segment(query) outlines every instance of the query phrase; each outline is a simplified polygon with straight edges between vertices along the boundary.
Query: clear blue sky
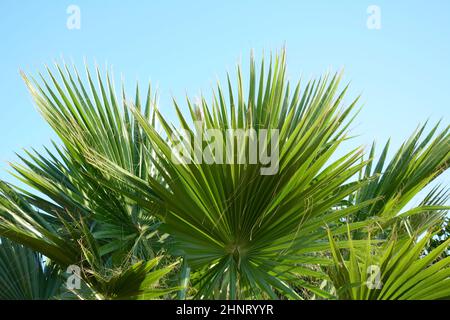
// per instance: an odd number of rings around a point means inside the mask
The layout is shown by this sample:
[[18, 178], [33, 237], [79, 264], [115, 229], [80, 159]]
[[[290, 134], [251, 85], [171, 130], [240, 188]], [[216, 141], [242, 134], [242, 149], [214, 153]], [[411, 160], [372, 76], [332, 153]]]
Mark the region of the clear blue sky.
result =
[[[0, 178], [10, 180], [6, 172], [6, 161], [15, 161], [14, 152], [20, 152], [22, 148], [39, 147], [48, 144], [53, 135], [35, 109], [19, 75], [19, 67], [32, 75], [43, 70], [43, 65], [63, 57], [81, 67], [85, 57], [91, 64], [95, 61], [102, 65], [106, 62], [114, 67], [116, 76], [123, 74], [127, 85], [150, 80], [160, 88], [161, 108], [166, 111], [171, 108], [170, 95], [182, 100], [186, 92], [193, 97], [201, 91], [208, 91], [216, 78], [223, 79], [226, 71], [233, 71], [238, 60], [247, 61], [251, 48], [259, 57], [263, 51], [276, 51], [286, 44], [288, 59], [288, 74], [291, 79], [306, 78], [319, 75], [328, 70], [345, 69], [345, 81], [352, 81], [349, 99], [361, 93], [365, 106], [354, 126], [354, 133], [361, 135], [351, 143], [369, 145], [374, 138], [381, 144], [389, 137], [393, 137], [393, 145], [397, 146], [421, 122], [428, 118], [435, 121], [442, 117], [447, 126], [450, 112], [450, 0], [412, 1], [353, 0], [231, 1], [81, 1], [23, 1], [1, 0], [0, 5], [0, 97], [0, 129]], [[79, 6], [81, 13], [81, 30], [69, 30], [66, 26], [67, 8], [71, 3]], [[381, 8], [381, 30], [369, 30], [366, 25], [368, 6], [374, 4]]]

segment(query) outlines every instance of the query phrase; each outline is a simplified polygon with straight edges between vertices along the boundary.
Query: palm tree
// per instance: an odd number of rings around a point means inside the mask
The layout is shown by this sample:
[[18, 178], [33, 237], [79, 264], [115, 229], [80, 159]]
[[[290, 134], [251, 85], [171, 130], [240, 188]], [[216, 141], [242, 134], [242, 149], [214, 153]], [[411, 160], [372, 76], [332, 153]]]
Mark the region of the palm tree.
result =
[[[49, 80], [42, 76], [40, 81], [23, 77], [41, 113], [61, 139], [62, 145], [55, 144], [45, 155], [29, 151], [20, 164], [12, 164], [16, 177], [36, 191], [30, 192], [5, 183], [1, 184], [0, 213], [0, 235], [43, 255], [62, 272], [71, 264], [81, 265], [83, 282], [87, 288], [80, 298], [170, 298], [173, 290], [178, 289], [178, 298], [212, 298], [235, 299], [262, 298], [363, 298], [367, 296], [346, 294], [346, 286], [363, 286], [362, 281], [336, 276], [347, 263], [362, 265], [360, 252], [381, 251], [392, 246], [392, 256], [402, 255], [402, 247], [398, 242], [414, 247], [419, 235], [436, 227], [446, 215], [446, 192], [435, 187], [417, 208], [404, 209], [412, 199], [449, 166], [449, 128], [437, 133], [438, 125], [420, 142], [425, 127], [420, 128], [400, 149], [385, 169], [388, 145], [372, 171], [374, 147], [365, 161], [362, 147], [337, 157], [337, 150], [346, 139], [358, 99], [343, 107], [347, 87], [340, 89], [341, 74], [327, 75], [321, 79], [292, 87], [286, 79], [285, 52], [267, 64], [263, 60], [259, 69], [251, 58], [248, 90], [244, 89], [242, 72], [238, 67], [236, 89], [228, 76], [226, 92], [218, 85], [209, 104], [203, 97], [198, 105], [187, 99], [189, 118], [183, 114], [177, 101], [173, 102], [179, 120], [178, 127], [166, 119], [157, 108], [156, 100], [149, 87], [146, 99], [142, 105], [138, 86], [134, 101], [129, 101], [123, 90], [120, 104], [108, 73], [103, 79], [97, 69], [97, 87], [86, 68], [86, 86], [76, 70], [56, 66], [56, 74], [48, 69]], [[262, 163], [200, 163], [195, 154], [185, 153], [185, 163], [173, 157], [174, 148], [192, 145], [194, 149], [212, 153], [211, 145], [201, 138], [216, 129], [216, 139], [227, 140], [229, 130], [248, 130], [255, 133], [237, 144], [234, 136], [232, 150], [235, 155], [248, 155], [252, 147], [252, 139], [257, 139], [265, 153], [279, 151], [276, 172], [271, 175], [260, 174], [267, 166]], [[401, 287], [403, 291], [377, 297], [446, 298], [449, 293], [445, 290], [439, 295], [418, 291], [405, 295], [410, 285]], [[421, 262], [419, 267], [409, 270], [407, 281], [429, 265]], [[435, 263], [432, 269], [448, 275], [448, 264]], [[424, 256], [431, 263], [442, 251], [433, 251]], [[279, 136], [265, 135], [261, 129], [276, 131]], [[430, 235], [417, 248], [419, 255]], [[151, 272], [159, 260], [162, 267]], [[180, 269], [173, 264], [182, 259]], [[397, 290], [398, 285], [385, 290]]]

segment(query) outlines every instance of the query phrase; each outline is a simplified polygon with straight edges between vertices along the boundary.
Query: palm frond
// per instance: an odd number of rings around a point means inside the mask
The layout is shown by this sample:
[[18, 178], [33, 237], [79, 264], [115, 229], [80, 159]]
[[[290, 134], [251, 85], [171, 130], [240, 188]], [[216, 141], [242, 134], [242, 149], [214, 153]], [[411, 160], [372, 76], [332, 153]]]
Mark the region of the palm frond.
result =
[[[59, 215], [57, 210], [54, 215], [40, 211], [27, 202], [27, 198], [3, 182], [0, 185], [0, 235], [12, 240], [18, 244], [13, 244], [5, 238], [4, 253], [0, 252], [1, 258], [18, 254], [18, 263], [22, 263], [24, 268], [29, 268], [25, 272], [32, 272], [29, 265], [34, 262], [34, 268], [38, 267], [36, 259], [42, 256], [34, 252], [38, 252], [43, 255], [55, 266], [56, 274], [66, 272], [67, 268], [74, 265], [78, 267], [80, 271], [79, 278], [85, 286], [80, 292], [72, 291], [73, 295], [83, 298], [118, 299], [125, 299], [156, 298], [179, 289], [172, 286], [156, 287], [166, 274], [174, 269], [176, 263], [155, 269], [161, 257], [144, 261], [132, 252], [127, 253], [128, 258], [115, 262], [109, 251], [105, 251], [101, 241], [97, 240], [89, 225], [85, 222], [82, 214], [75, 215], [68, 211], [63, 215]], [[5, 295], [19, 294], [13, 286], [5, 289]], [[40, 287], [43, 283], [35, 283], [32, 275], [28, 275], [30, 281], [23, 283]], [[68, 298], [66, 289], [53, 298]], [[5, 270], [17, 266], [13, 259], [13, 265], [9, 265], [10, 261], [5, 262]], [[20, 259], [20, 253], [29, 255], [28, 260]], [[36, 294], [40, 292], [29, 292], [29, 294]], [[12, 276], [6, 273], [5, 278]], [[42, 277], [48, 273], [43, 271]], [[41, 290], [45, 290], [46, 286], [42, 286]], [[47, 285], [53, 287], [51, 282]], [[16, 272], [21, 273], [20, 268]]]
[[338, 299], [365, 300], [423, 300], [446, 299], [450, 298], [450, 257], [439, 259], [450, 243], [449, 239], [430, 252], [426, 252], [426, 246], [433, 234], [429, 233], [420, 238], [416, 235], [408, 239], [397, 239], [395, 233], [382, 246], [374, 246], [369, 243], [365, 249], [361, 250], [351, 246], [346, 250], [339, 250], [330, 231], [330, 240], [334, 263], [329, 269], [330, 278], [336, 289]]
[[363, 221], [372, 217], [379, 217], [384, 228], [399, 221], [409, 225], [410, 233], [418, 227], [417, 232], [424, 232], [445, 216], [449, 208], [446, 204], [448, 199], [448, 191], [435, 185], [418, 206], [407, 208], [414, 198], [438, 176], [448, 169], [450, 162], [450, 151], [449, 147], [450, 141], [449, 126], [439, 132], [439, 123], [422, 139], [426, 125], [419, 128], [396, 152], [392, 159], [386, 164], [387, 155], [389, 148], [389, 140], [386, 144], [377, 162], [373, 159], [375, 151], [375, 144], [373, 144], [369, 156], [373, 160], [368, 162], [361, 174], [363, 180], [371, 177], [370, 182], [358, 190], [352, 199], [352, 203], [357, 204], [377, 197], [377, 201], [354, 214], [354, 221]]
[[50, 263], [45, 262], [40, 254], [29, 249], [23, 246], [12, 242], [4, 238], [0, 238], [0, 300], [45, 300], [55, 298], [62, 290], [63, 280], [59, 273], [58, 269]]
[[[164, 228], [174, 236], [174, 253], [183, 256], [193, 271], [206, 270], [198, 284], [197, 297], [213, 297], [217, 291], [227, 298], [265, 297], [276, 298], [280, 295], [299, 299], [298, 293], [288, 284], [294, 281], [300, 283], [301, 266], [315, 260], [311, 255], [327, 248], [325, 225], [331, 224], [373, 202], [372, 199], [348, 208], [340, 208], [338, 204], [365, 182], [348, 182], [366, 163], [361, 163], [361, 150], [357, 149], [334, 161], [330, 160], [335, 150], [347, 138], [348, 119], [357, 102], [355, 101], [345, 108], [340, 107], [346, 88], [338, 93], [339, 74], [308, 83], [302, 93], [299, 83], [292, 92], [285, 78], [285, 53], [271, 62], [266, 76], [264, 61], [261, 66], [259, 80], [256, 79], [255, 62], [251, 61], [248, 97], [244, 97], [242, 75], [239, 69], [236, 94], [228, 77], [228, 103], [225, 94], [218, 84], [211, 106], [204, 99], [197, 107], [187, 100], [191, 118], [184, 117], [178, 104], [174, 102], [181, 128], [189, 133], [195, 146], [203, 150], [209, 146], [205, 143], [196, 144], [198, 136], [207, 134], [206, 129], [219, 129], [225, 142], [228, 129], [279, 129], [279, 139], [272, 149], [279, 148], [279, 166], [276, 175], [261, 175], [262, 165], [249, 163], [196, 163], [195, 154], [185, 163], [179, 163], [172, 156], [173, 147], [179, 142], [176, 137], [181, 130], [170, 124], [157, 109], [156, 113], [164, 133], [158, 132], [139, 110], [130, 104], [130, 108], [151, 145], [151, 152], [143, 153], [156, 168], [163, 181], [152, 176], [141, 179], [87, 147], [84, 152], [93, 164], [110, 176], [123, 182], [127, 187], [104, 180], [106, 185], [132, 199], [140, 206], [154, 210], [164, 222]], [[248, 138], [242, 145], [233, 147], [249, 155], [250, 144]], [[271, 138], [258, 136], [269, 149]]]
[[[117, 260], [123, 259], [131, 251], [143, 258], [152, 258], [161, 247], [161, 238], [158, 232], [159, 223], [150, 212], [135, 205], [130, 205], [120, 193], [115, 193], [99, 183], [102, 173], [87, 162], [80, 149], [80, 145], [89, 147], [121, 166], [125, 170], [143, 179], [150, 174], [151, 166], [142, 153], [150, 148], [150, 144], [142, 134], [136, 120], [125, 106], [127, 98], [122, 89], [122, 107], [118, 101], [113, 83], [108, 73], [104, 81], [96, 69], [97, 87], [88, 68], [86, 68], [86, 86], [75, 68], [73, 75], [66, 65], [62, 68], [56, 65], [56, 75], [47, 67], [49, 81], [41, 74], [41, 83], [22, 75], [42, 115], [61, 139], [63, 147], [53, 144], [53, 152], [47, 149], [47, 156], [34, 152], [26, 152], [26, 157], [20, 157], [23, 164], [12, 164], [17, 178], [38, 192], [32, 194], [27, 193], [28, 201], [39, 208], [60, 214], [64, 211], [80, 214], [96, 224], [94, 232], [96, 238], [106, 244], [102, 251], [115, 253]], [[148, 121], [154, 121], [153, 109], [156, 98], [149, 87], [144, 105], [141, 107], [139, 88], [137, 86], [134, 104], [145, 116]], [[40, 192], [46, 197], [39, 196]]]

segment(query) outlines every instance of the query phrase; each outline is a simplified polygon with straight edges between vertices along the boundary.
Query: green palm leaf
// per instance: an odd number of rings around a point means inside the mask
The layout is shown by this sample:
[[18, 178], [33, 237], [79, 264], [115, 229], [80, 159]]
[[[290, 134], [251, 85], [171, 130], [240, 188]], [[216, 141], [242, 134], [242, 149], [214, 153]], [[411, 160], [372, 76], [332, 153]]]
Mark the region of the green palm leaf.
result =
[[[161, 247], [161, 238], [157, 231], [159, 223], [149, 212], [135, 205], [129, 205], [121, 194], [113, 192], [99, 183], [102, 174], [87, 162], [80, 150], [80, 146], [88, 146], [131, 173], [143, 179], [147, 177], [151, 168], [143, 154], [143, 150], [150, 148], [148, 141], [143, 137], [135, 119], [125, 107], [119, 104], [112, 81], [108, 74], [104, 82], [97, 69], [97, 87], [90, 73], [86, 68], [87, 84], [86, 87], [75, 68], [73, 76], [67, 68], [56, 67], [60, 80], [47, 68], [49, 81], [41, 75], [42, 86], [33, 79], [29, 79], [23, 74], [24, 79], [41, 113], [63, 142], [63, 146], [53, 145], [54, 152], [47, 150], [47, 155], [42, 155], [36, 152], [27, 152], [27, 157], [20, 157], [24, 164], [12, 164], [16, 177], [40, 193], [45, 194], [44, 198], [35, 193], [27, 194], [29, 202], [53, 215], [57, 210], [58, 215], [63, 215], [64, 211], [79, 214], [96, 223], [94, 233], [96, 238], [104, 244], [103, 252], [113, 252], [118, 261], [125, 258], [131, 250], [142, 258], [152, 258]], [[149, 87], [146, 101], [142, 108], [146, 118], [150, 122], [154, 121], [154, 114], [151, 110], [155, 100]], [[139, 89], [136, 88], [135, 106], [140, 110], [141, 106]], [[122, 99], [124, 103], [127, 98], [123, 92]], [[52, 204], [45, 198], [51, 198]]]
[[[96, 71], [96, 84], [87, 67], [84, 81], [75, 70], [57, 66], [39, 81], [23, 77], [42, 115], [61, 139], [62, 145], [55, 144], [44, 153], [26, 151], [20, 163], [12, 164], [15, 176], [32, 189], [26, 191], [0, 181], [0, 235], [14, 242], [14, 246], [44, 255], [61, 272], [70, 264], [80, 265], [84, 287], [78, 298], [137, 299], [167, 297], [178, 288], [178, 298], [258, 299], [273, 298], [336, 298], [331, 290], [322, 284], [334, 284], [338, 298], [371, 299], [375, 298], [402, 299], [443, 298], [447, 297], [448, 260], [437, 261], [442, 249], [424, 252], [429, 235], [419, 241], [417, 235], [436, 227], [447, 213], [448, 192], [436, 185], [418, 206], [406, 210], [412, 199], [449, 166], [449, 127], [438, 133], [437, 125], [423, 139], [424, 125], [406, 141], [385, 167], [389, 142], [375, 165], [373, 146], [368, 160], [364, 162], [362, 149], [356, 149], [337, 158], [336, 151], [345, 140], [357, 100], [345, 107], [341, 106], [347, 89], [339, 90], [341, 75], [337, 74], [292, 87], [286, 79], [285, 52], [267, 64], [263, 60], [258, 71], [252, 57], [247, 90], [239, 67], [237, 74], [237, 85], [233, 86], [229, 75], [226, 91], [218, 84], [209, 103], [203, 97], [197, 105], [187, 99], [188, 117], [183, 113], [179, 104], [174, 101], [179, 126], [166, 119], [157, 108], [152, 91], [148, 89], [145, 103], [141, 103], [139, 88], [133, 101], [129, 101], [122, 88], [122, 97], [118, 99], [110, 75], [103, 77]], [[212, 162], [213, 147], [202, 137], [230, 142], [228, 130], [250, 130], [251, 135], [239, 141], [232, 137], [232, 148], [218, 146], [223, 155], [234, 153], [231, 163]], [[365, 288], [367, 266], [378, 263], [383, 271], [383, 288], [378, 291]], [[251, 161], [254, 140], [259, 141], [258, 150], [279, 155], [275, 161], [266, 163]], [[170, 274], [174, 269], [179, 256], [184, 259], [179, 276], [182, 288], [174, 287]], [[173, 157], [173, 151], [180, 147], [185, 153], [185, 163]], [[264, 135], [260, 129], [277, 130], [278, 135]], [[10, 296], [20, 291], [12, 286]], [[213, 128], [218, 135], [208, 136]], [[191, 144], [193, 153], [186, 154]]]
[[[220, 129], [225, 140], [225, 129], [279, 129], [279, 171], [274, 175], [261, 175], [262, 164], [212, 164], [200, 163], [180, 164], [170, 156], [176, 141], [173, 134], [180, 131], [168, 122], [159, 111], [155, 111], [164, 132], [160, 133], [135, 107], [129, 106], [152, 147], [145, 155], [156, 168], [163, 181], [150, 176], [145, 179], [139, 178], [87, 147], [85, 151], [92, 163], [107, 174], [123, 182], [127, 187], [104, 180], [105, 185], [127, 196], [141, 206], [153, 210], [164, 222], [164, 229], [174, 236], [174, 253], [185, 258], [193, 272], [205, 272], [196, 285], [196, 296], [206, 298], [216, 296], [221, 292], [221, 297], [232, 298], [265, 297], [276, 298], [280, 295], [300, 299], [293, 283], [300, 283], [301, 266], [308, 268], [308, 261], [314, 262], [314, 256], [318, 251], [327, 249], [325, 225], [335, 222], [373, 202], [373, 199], [348, 208], [340, 208], [339, 203], [365, 182], [348, 182], [366, 163], [360, 163], [362, 150], [355, 150], [337, 160], [331, 161], [333, 153], [346, 137], [347, 119], [356, 104], [356, 100], [347, 109], [340, 106], [346, 89], [337, 94], [340, 75], [327, 76], [320, 80], [308, 83], [303, 92], [298, 84], [293, 93], [285, 79], [285, 57], [283, 52], [270, 66], [266, 77], [263, 62], [258, 82], [256, 78], [254, 60], [251, 64], [248, 98], [244, 97], [242, 74], [238, 72], [237, 94], [228, 81], [228, 100], [219, 85], [209, 106], [203, 98], [200, 106], [194, 106], [187, 100], [191, 119], [184, 118], [176, 101], [175, 106], [182, 129], [187, 130], [193, 138], [209, 129]], [[246, 140], [239, 148], [248, 154], [250, 143]], [[265, 145], [270, 145], [270, 138], [266, 137]], [[319, 294], [326, 295], [320, 289], [314, 288]], [[201, 120], [204, 127], [195, 126]], [[203, 150], [208, 145], [196, 145]]]
[[43, 261], [41, 255], [23, 246], [2, 238], [0, 242], [0, 300], [45, 300], [54, 298], [61, 293], [63, 279], [60, 277], [58, 269], [54, 266]]
[[[338, 299], [371, 300], [392, 300], [396, 299], [403, 300], [422, 300], [445, 299], [450, 298], [450, 257], [439, 259], [450, 243], [449, 239], [430, 252], [424, 251], [433, 233], [428, 233], [420, 239], [417, 235], [409, 239], [401, 240], [397, 239], [395, 233], [390, 237], [388, 241], [380, 246], [367, 245], [366, 249], [359, 250], [351, 246], [349, 250], [339, 250], [330, 232], [331, 249], [335, 264], [329, 268], [329, 275], [336, 289]], [[343, 258], [348, 255], [348, 259]]]
[[[0, 248], [0, 258], [2, 270], [6, 270], [0, 278], [5, 284], [5, 297], [11, 297], [20, 294], [21, 287], [13, 287], [11, 278], [14, 272], [21, 275], [24, 280], [19, 283], [23, 286], [36, 286], [28, 289], [24, 294], [34, 295], [54, 292], [59, 287], [54, 288], [54, 277], [60, 273], [66, 274], [67, 267], [74, 265], [79, 268], [80, 274], [76, 276], [83, 282], [84, 286], [72, 291], [70, 295], [65, 288], [53, 298], [73, 298], [73, 295], [83, 299], [89, 298], [112, 299], [144, 299], [156, 298], [177, 290], [177, 287], [160, 285], [165, 275], [174, 269], [175, 263], [155, 269], [161, 257], [145, 261], [140, 259], [130, 251], [127, 259], [122, 259], [119, 263], [114, 261], [113, 256], [108, 252], [104, 252], [102, 242], [96, 239], [89, 225], [84, 221], [85, 217], [81, 214], [73, 215], [68, 211], [63, 215], [58, 215], [57, 211], [52, 215], [41, 212], [27, 202], [27, 197], [2, 182], [0, 186], [0, 234], [19, 244], [14, 244], [8, 240], [4, 239]], [[48, 258], [55, 267], [55, 274], [43, 269], [41, 256], [29, 249], [34, 250]], [[45, 285], [41, 284], [48, 278], [49, 283]], [[31, 269], [35, 268], [36, 276]], [[41, 277], [36, 281], [35, 276]], [[49, 298], [54, 296], [48, 296], [42, 298]], [[47, 290], [42, 292], [38, 290]]]
[[[425, 129], [425, 125], [419, 128], [396, 152], [393, 158], [386, 164], [389, 142], [385, 145], [378, 162], [372, 161], [368, 162], [361, 174], [364, 179], [371, 177], [370, 182], [358, 190], [353, 198], [352, 203], [357, 204], [377, 197], [377, 201], [357, 212], [354, 216], [353, 221], [363, 221], [376, 216], [383, 228], [391, 228], [393, 224], [400, 222], [403, 226], [399, 232], [406, 230], [405, 234], [420, 233], [424, 232], [441, 221], [446, 215], [449, 208], [446, 204], [449, 196], [448, 191], [438, 186], [432, 188], [419, 205], [412, 208], [407, 208], [414, 198], [438, 176], [448, 169], [450, 162], [450, 151], [448, 147], [450, 142], [449, 126], [438, 132], [439, 123], [422, 139]], [[370, 153], [370, 158], [374, 158], [375, 144], [373, 144]]]

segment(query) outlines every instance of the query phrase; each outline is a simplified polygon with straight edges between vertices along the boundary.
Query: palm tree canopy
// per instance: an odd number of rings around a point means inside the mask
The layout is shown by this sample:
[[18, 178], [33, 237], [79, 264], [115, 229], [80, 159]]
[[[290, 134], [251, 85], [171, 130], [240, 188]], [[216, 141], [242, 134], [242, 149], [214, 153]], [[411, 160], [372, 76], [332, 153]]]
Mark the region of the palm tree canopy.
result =
[[[358, 98], [346, 105], [344, 99], [348, 87], [340, 88], [341, 73], [293, 86], [287, 81], [285, 56], [284, 52], [267, 63], [263, 60], [260, 67], [251, 59], [247, 88], [239, 66], [235, 86], [228, 75], [226, 90], [218, 84], [209, 103], [204, 97], [197, 105], [186, 99], [188, 115], [184, 114], [178, 102], [174, 100], [174, 108], [178, 118], [178, 126], [166, 118], [157, 108], [156, 97], [149, 88], [142, 104], [139, 86], [132, 102], [123, 89], [119, 100], [111, 77], [96, 72], [96, 84], [87, 67], [84, 81], [76, 70], [58, 66], [39, 81], [22, 75], [41, 113], [62, 141], [44, 154], [32, 151], [21, 157], [21, 163], [12, 164], [14, 175], [33, 190], [24, 190], [4, 182], [0, 182], [0, 235], [47, 258], [62, 270], [75, 263], [82, 266], [82, 278], [92, 296], [105, 299], [154, 298], [167, 295], [179, 287], [174, 278], [180, 278], [183, 289], [177, 293], [179, 297], [238, 299], [253, 298], [400, 298], [447, 297], [444, 289], [434, 293], [420, 289], [423, 275], [435, 270], [448, 277], [448, 264], [439, 261], [429, 266], [415, 261], [411, 270], [388, 264], [385, 283], [390, 285], [381, 294], [361, 289], [363, 258], [384, 257], [383, 252], [396, 261], [414, 261], [426, 246], [430, 233], [420, 241], [418, 236], [436, 227], [446, 215], [448, 194], [444, 188], [434, 187], [417, 207], [409, 208], [412, 199], [448, 167], [450, 155], [448, 127], [440, 131], [436, 125], [424, 138], [425, 126], [419, 128], [401, 147], [386, 166], [389, 142], [384, 148], [378, 161], [374, 161], [375, 145], [366, 160], [361, 147], [337, 157], [339, 148], [348, 137], [349, 127], [356, 113]], [[196, 153], [185, 153], [185, 163], [172, 156], [176, 148], [190, 146], [204, 154], [212, 155], [210, 131], [220, 132], [213, 138], [232, 142], [233, 161], [226, 163], [199, 161]], [[253, 138], [259, 142], [258, 150], [277, 154], [273, 172], [266, 174], [268, 163], [246, 161], [239, 163], [239, 155], [251, 156]], [[229, 130], [251, 132], [243, 141], [229, 135]], [[426, 255], [430, 265], [442, 252], [440, 246]], [[404, 257], [402, 251], [413, 250], [417, 255]], [[405, 270], [402, 284], [393, 279]], [[321, 283], [331, 284], [337, 293], [324, 287]], [[183, 260], [180, 268], [176, 267], [179, 257]], [[231, 149], [220, 147], [223, 155]], [[264, 129], [277, 135], [263, 134]]]

